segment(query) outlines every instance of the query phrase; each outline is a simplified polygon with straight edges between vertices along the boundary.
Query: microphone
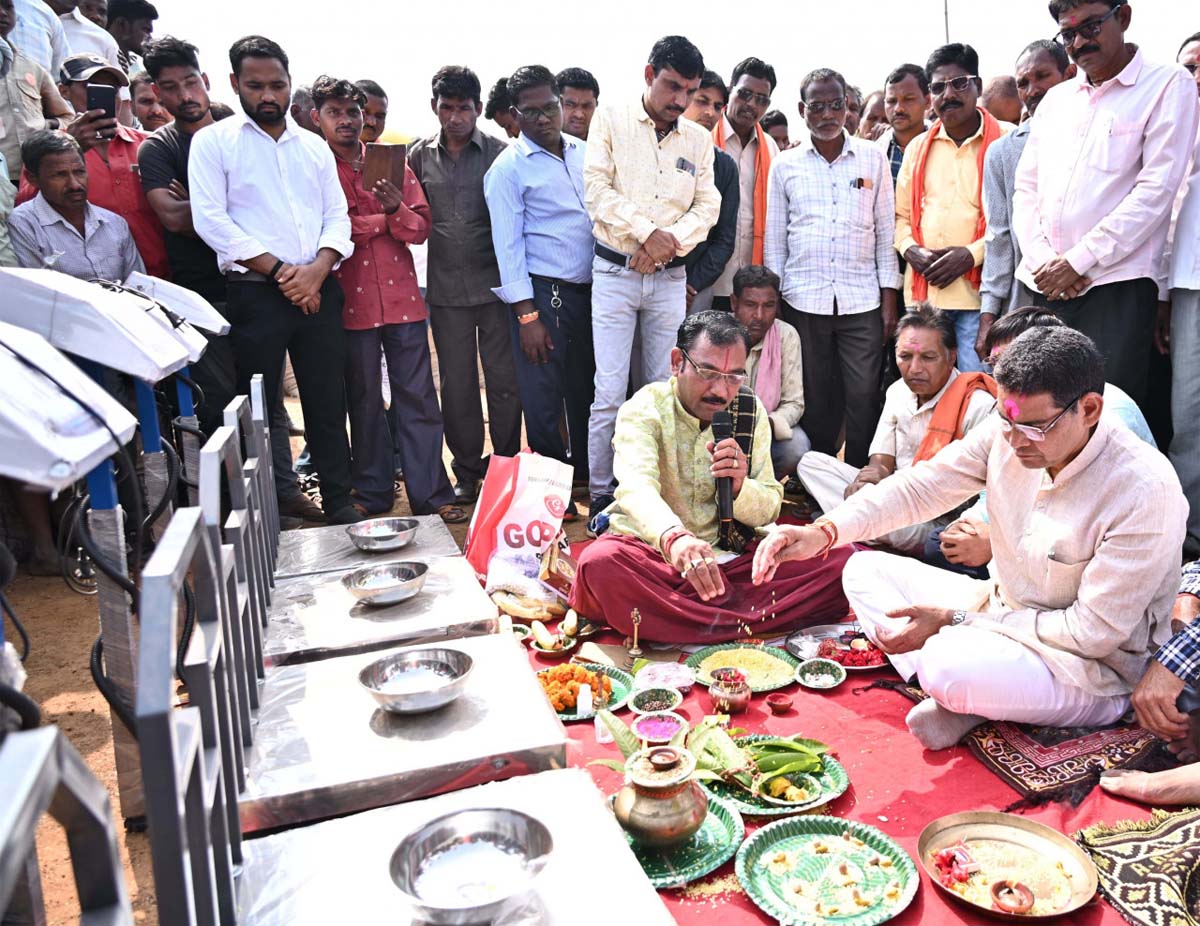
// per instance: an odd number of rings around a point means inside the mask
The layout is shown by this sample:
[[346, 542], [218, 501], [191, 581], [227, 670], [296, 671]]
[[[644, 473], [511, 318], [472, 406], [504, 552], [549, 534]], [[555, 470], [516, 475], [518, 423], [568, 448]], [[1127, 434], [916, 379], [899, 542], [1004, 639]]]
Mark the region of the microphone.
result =
[[[733, 516], [732, 477], [716, 477], [718, 516], [722, 523], [732, 522]], [[733, 437], [733, 426], [730, 411], [722, 409], [714, 414], [711, 424], [714, 443], [718, 444], [722, 441]]]

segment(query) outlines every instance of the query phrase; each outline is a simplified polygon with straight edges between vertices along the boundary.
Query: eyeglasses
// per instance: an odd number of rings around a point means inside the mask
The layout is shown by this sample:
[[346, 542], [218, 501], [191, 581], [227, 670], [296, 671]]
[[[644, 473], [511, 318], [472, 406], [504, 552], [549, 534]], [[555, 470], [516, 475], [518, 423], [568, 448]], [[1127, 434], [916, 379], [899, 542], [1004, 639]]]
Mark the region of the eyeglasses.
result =
[[841, 98], [827, 102], [808, 102], [804, 103], [806, 112], [810, 112], [816, 115], [820, 115], [829, 110], [835, 112], [840, 112], [846, 109], [846, 102], [845, 98]]
[[930, 83], [930, 92], [935, 96], [942, 96], [948, 87], [953, 89], [957, 92], [965, 92], [974, 81], [978, 80], [978, 75], [963, 75], [947, 81], [938, 81]]
[[1077, 37], [1081, 36], [1086, 40], [1095, 39], [1101, 31], [1105, 23], [1115, 17], [1121, 7], [1126, 4], [1122, 0], [1106, 14], [1098, 18], [1074, 27], [1062, 29], [1055, 37], [1055, 41], [1066, 47], [1073, 45]]
[[1188, 72], [1194, 76], [1195, 76], [1198, 70], [1200, 70], [1200, 64], [1194, 63], [1187, 63], [1183, 65]]
[[1057, 424], [1079, 401], [1086, 393], [1078, 396], [1070, 403], [1044, 427], [1015, 423], [1003, 415], [999, 415], [1002, 429], [1006, 434], [1015, 430], [1029, 441], [1039, 443], [1045, 441], [1048, 434]]
[[548, 120], [551, 120], [560, 113], [561, 109], [559, 101], [554, 101], [541, 108], [536, 108], [532, 107], [515, 109], [521, 118], [528, 122], [535, 122], [544, 117]]
[[756, 93], [744, 87], [736, 90], [736, 94], [740, 100], [747, 102], [753, 102], [764, 108], [770, 105], [771, 97]]
[[682, 348], [681, 353], [687, 362], [691, 363], [699, 377], [706, 383], [714, 383], [723, 380], [733, 386], [740, 387], [746, 380], [748, 375], [744, 372], [736, 373], [728, 373], [708, 367], [700, 367]]

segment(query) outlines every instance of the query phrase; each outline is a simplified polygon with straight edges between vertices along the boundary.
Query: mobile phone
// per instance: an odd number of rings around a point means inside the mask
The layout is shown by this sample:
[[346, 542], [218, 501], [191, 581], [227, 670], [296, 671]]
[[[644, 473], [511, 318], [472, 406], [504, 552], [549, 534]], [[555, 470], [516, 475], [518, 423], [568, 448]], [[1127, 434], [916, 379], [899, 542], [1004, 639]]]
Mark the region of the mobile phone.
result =
[[89, 83], [86, 88], [87, 98], [87, 107], [88, 111], [97, 110], [104, 110], [107, 118], [115, 119], [117, 114], [117, 90], [115, 86]]

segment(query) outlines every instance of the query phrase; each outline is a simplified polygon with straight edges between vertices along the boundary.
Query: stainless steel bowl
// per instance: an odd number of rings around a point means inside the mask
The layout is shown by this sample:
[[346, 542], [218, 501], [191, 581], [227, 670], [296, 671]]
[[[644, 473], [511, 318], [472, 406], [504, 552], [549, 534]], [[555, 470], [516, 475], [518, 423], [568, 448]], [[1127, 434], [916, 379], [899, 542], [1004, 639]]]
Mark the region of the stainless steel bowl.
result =
[[425, 583], [429, 569], [428, 564], [416, 562], [401, 562], [361, 568], [342, 577], [342, 584], [352, 596], [366, 604], [377, 606], [393, 605], [413, 597], [419, 593]]
[[544, 823], [522, 812], [503, 808], [461, 810], [432, 820], [407, 835], [395, 850], [390, 863], [391, 878], [412, 906], [415, 919], [440, 926], [491, 923], [506, 906], [515, 905], [533, 889], [535, 879], [549, 859], [554, 843]]
[[412, 518], [383, 517], [368, 520], [347, 526], [346, 531], [355, 546], [364, 551], [377, 552], [385, 552], [402, 548], [411, 542], [419, 528], [419, 522]]
[[456, 699], [463, 691], [473, 665], [471, 657], [462, 651], [446, 648], [422, 648], [388, 655], [371, 663], [360, 671], [359, 680], [384, 710], [399, 714], [428, 712], [442, 707]]

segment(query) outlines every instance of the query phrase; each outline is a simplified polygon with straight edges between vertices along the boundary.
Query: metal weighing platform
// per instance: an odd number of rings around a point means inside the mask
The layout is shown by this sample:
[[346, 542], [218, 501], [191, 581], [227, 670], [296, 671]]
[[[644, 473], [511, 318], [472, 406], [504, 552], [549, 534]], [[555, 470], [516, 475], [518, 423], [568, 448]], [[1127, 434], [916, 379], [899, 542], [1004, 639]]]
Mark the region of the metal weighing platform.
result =
[[461, 556], [461, 551], [442, 519], [435, 514], [414, 518], [421, 524], [412, 542], [397, 550], [380, 553], [363, 551], [354, 546], [343, 525], [286, 531], [280, 534], [275, 574], [276, 579], [333, 572], [343, 572], [365, 566], [413, 560], [426, 561], [436, 557]]
[[497, 609], [478, 582], [471, 566], [462, 557], [448, 556], [429, 560], [430, 569], [422, 590], [415, 597], [395, 605], [378, 607], [359, 602], [342, 586], [343, 573], [326, 573], [279, 580], [274, 590], [264, 645], [264, 663], [269, 667], [300, 663], [400, 646], [494, 633], [500, 628]]
[[463, 808], [514, 808], [540, 819], [550, 831], [554, 844], [551, 858], [536, 882], [536, 896], [525, 912], [540, 914], [540, 918], [502, 915], [501, 922], [535, 922], [548, 926], [606, 926], [625, 922], [641, 926], [668, 926], [675, 923], [627, 846], [623, 833], [588, 774], [578, 769], [544, 772], [297, 829], [243, 843], [245, 861], [238, 885], [239, 920], [259, 926], [306, 926], [312, 924], [384, 922], [401, 925], [414, 923], [403, 897], [390, 878], [388, 862], [403, 836], [429, 820]]
[[566, 731], [550, 706], [519, 642], [508, 633], [466, 638], [436, 645], [463, 650], [475, 663], [462, 695], [449, 705], [427, 714], [395, 715], [383, 711], [358, 681], [360, 669], [394, 649], [274, 668], [263, 691], [255, 742], [247, 757], [246, 786], [239, 798], [242, 830], [247, 833], [302, 824], [529, 773], [565, 767]]

